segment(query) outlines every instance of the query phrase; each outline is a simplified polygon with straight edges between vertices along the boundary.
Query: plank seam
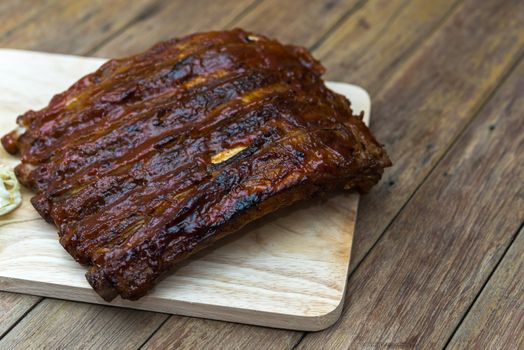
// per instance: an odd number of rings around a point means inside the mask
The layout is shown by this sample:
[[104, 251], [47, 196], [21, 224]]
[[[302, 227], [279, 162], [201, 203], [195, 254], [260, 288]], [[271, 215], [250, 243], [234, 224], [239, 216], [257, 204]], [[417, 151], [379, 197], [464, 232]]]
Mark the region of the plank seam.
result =
[[301, 336], [298, 340], [292, 347], [292, 348], [289, 349], [292, 350], [293, 350], [297, 349], [300, 344], [303, 340], [307, 334], [312, 333], [310, 332], [303, 332]]
[[157, 12], [158, 7], [162, 7], [164, 1], [160, 0], [153, 2], [148, 6], [147, 6], [134, 17], [131, 19], [119, 29], [115, 31], [89, 49], [85, 51], [84, 55], [88, 56], [92, 55], [95, 51], [124, 32], [132, 26], [138, 22], [147, 18], [153, 15]]
[[163, 327], [163, 325], [174, 315], [166, 315], [165, 319], [161, 322], [158, 326], [137, 348], [138, 350], [143, 349], [143, 348], [149, 341], [155, 335], [159, 329]]
[[226, 24], [224, 28], [230, 28], [231, 26], [235, 26], [235, 23], [237, 23], [260, 5], [263, 1], [264, 0], [255, 0], [243, 10]]
[[31, 312], [34, 308], [42, 302], [45, 298], [41, 297], [40, 297], [38, 301], [36, 302], [21, 315], [12, 325], [1, 334], [0, 335], [0, 341], [12, 330]]
[[[446, 12], [442, 18], [430, 29], [427, 35], [417, 40], [412, 44], [396, 59], [391, 62], [390, 67], [396, 67], [399, 63], [408, 59], [408, 57], [413, 56], [416, 51], [426, 42], [430, 40], [448, 20], [457, 9], [465, 0], [457, 0]], [[385, 87], [385, 83], [377, 89], [377, 96]], [[386, 76], [385, 80], [387, 80], [391, 77], [392, 73], [391, 73]]]
[[360, 0], [355, 3], [355, 5], [349, 9], [329, 28], [325, 32], [315, 43], [310, 46], [310, 51], [314, 51], [324, 43], [331, 35], [334, 32], [352, 16], [356, 12], [363, 7], [368, 0]]
[[[384, 26], [374, 35], [368, 47], [371, 48], [376, 44], [378, 40], [384, 36], [384, 34], [388, 32], [391, 26], [399, 17], [405, 9], [409, 4], [409, 0], [405, 0], [400, 7], [393, 12], [387, 19]], [[436, 24], [438, 27], [438, 22]]]
[[486, 288], [493, 276], [504, 259], [515, 241], [520, 234], [524, 234], [524, 217], [521, 223], [513, 234], [509, 243], [505, 249], [503, 253], [495, 265], [480, 289], [470, 304], [447, 340], [443, 348], [446, 349], [448, 348], [450, 343], [458, 331], [469, 314], [471, 310], [478, 300], [482, 293]]

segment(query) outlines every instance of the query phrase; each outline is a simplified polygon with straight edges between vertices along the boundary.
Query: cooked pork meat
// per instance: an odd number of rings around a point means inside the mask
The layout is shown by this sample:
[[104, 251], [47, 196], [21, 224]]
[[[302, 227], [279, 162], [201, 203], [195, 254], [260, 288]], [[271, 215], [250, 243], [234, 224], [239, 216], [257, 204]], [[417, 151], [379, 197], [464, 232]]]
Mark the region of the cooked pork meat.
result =
[[317, 193], [341, 189], [367, 191], [380, 179], [384, 168], [391, 164], [386, 153], [362, 121], [362, 115], [354, 115], [349, 100], [327, 89], [321, 78], [324, 68], [304, 48], [288, 45], [237, 29], [230, 31], [197, 34], [160, 43], [143, 53], [126, 58], [110, 60], [95, 72], [82, 78], [66, 91], [55, 96], [43, 110], [27, 112], [18, 118], [19, 129], [3, 137], [2, 142], [7, 151], [21, 154], [21, 163], [15, 170], [21, 183], [37, 192], [31, 202], [42, 217], [58, 227], [61, 245], [79, 262], [88, 265], [87, 280], [105, 300], [110, 301], [118, 295], [126, 299], [137, 299], [146, 294], [160, 277], [170, 271], [181, 260], [259, 217]]

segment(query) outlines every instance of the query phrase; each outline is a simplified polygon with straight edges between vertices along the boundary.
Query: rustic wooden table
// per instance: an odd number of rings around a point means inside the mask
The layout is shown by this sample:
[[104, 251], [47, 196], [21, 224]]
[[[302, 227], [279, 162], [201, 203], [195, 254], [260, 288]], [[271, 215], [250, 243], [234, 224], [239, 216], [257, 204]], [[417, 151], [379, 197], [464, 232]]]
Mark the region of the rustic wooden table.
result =
[[115, 1], [74, 0], [40, 1], [1, 0], [0, 4], [0, 46], [112, 58], [139, 51], [162, 39], [213, 29], [241, 27], [309, 47], [328, 69], [326, 78], [360, 84], [371, 93], [373, 101], [372, 130], [385, 143], [394, 163], [378, 186], [361, 200], [345, 307], [341, 318], [332, 328], [316, 333], [304, 333], [93, 305], [10, 293], [0, 293], [0, 348], [101, 348], [253, 349], [426, 348], [524, 348], [524, 60], [524, 0], [349, 0], [345, 1], [215, 0], [171, 1], [167, 0]]

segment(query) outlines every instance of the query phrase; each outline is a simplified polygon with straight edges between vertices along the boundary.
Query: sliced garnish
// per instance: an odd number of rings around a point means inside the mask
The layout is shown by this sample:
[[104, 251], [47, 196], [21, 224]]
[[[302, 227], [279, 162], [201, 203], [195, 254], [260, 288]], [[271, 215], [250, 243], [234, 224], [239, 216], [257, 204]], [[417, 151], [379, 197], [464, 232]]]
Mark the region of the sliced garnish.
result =
[[20, 191], [20, 187], [13, 170], [4, 165], [0, 165], [0, 216], [4, 215], [14, 210], [21, 204], [22, 198]]

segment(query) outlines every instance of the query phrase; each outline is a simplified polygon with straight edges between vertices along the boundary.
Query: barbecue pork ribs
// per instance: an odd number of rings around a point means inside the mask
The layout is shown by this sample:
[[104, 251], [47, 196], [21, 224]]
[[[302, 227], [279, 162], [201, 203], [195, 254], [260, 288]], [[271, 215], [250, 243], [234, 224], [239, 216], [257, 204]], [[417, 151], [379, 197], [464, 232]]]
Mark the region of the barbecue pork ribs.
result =
[[366, 192], [380, 179], [384, 168], [390, 165], [387, 154], [358, 116], [353, 113], [348, 100], [326, 88], [321, 78], [324, 68], [304, 48], [282, 44], [259, 35], [237, 30], [203, 33], [159, 43], [143, 53], [126, 58], [110, 60], [95, 72], [82, 78], [66, 91], [53, 97], [48, 106], [38, 111], [29, 111], [18, 118], [19, 128], [1, 139], [5, 149], [11, 153], [21, 152], [21, 164], [14, 169], [20, 182], [37, 192], [31, 201], [40, 215], [58, 227], [61, 245], [79, 262], [88, 265], [87, 279], [94, 289], [108, 302], [118, 295], [126, 299], [137, 299], [146, 294], [160, 277], [172, 269], [176, 263], [218, 239], [237, 230], [245, 224], [279, 208], [317, 193], [342, 188]]

